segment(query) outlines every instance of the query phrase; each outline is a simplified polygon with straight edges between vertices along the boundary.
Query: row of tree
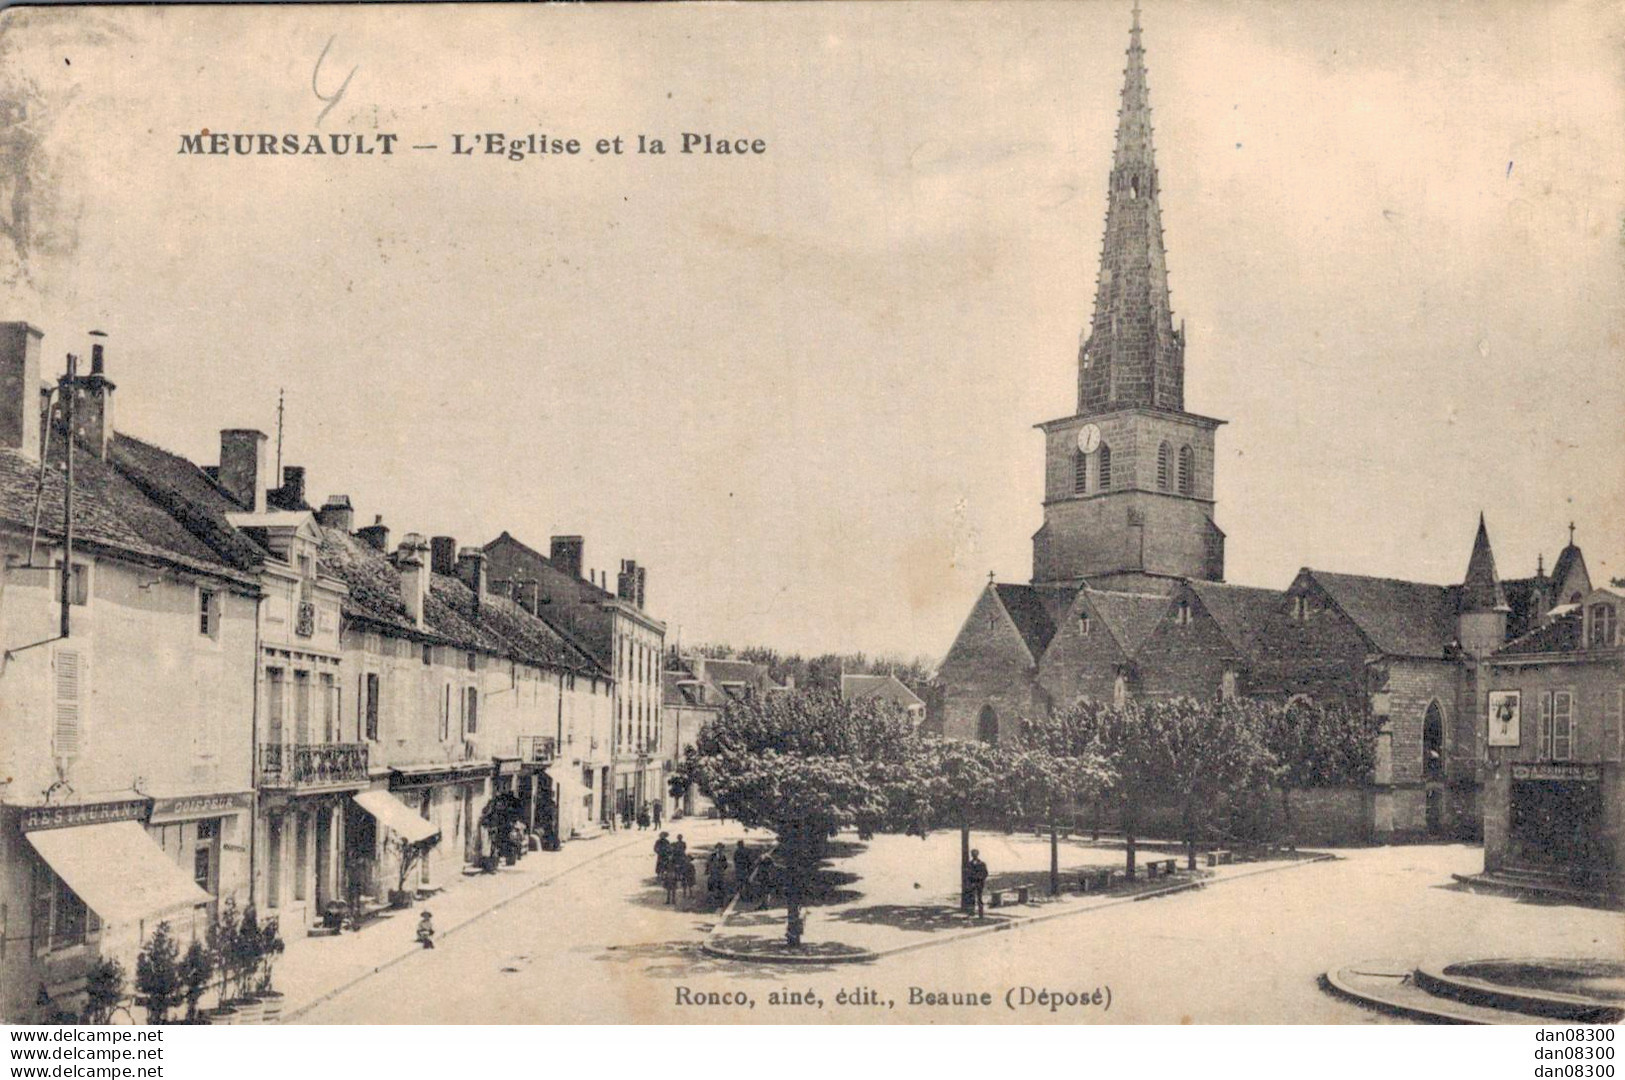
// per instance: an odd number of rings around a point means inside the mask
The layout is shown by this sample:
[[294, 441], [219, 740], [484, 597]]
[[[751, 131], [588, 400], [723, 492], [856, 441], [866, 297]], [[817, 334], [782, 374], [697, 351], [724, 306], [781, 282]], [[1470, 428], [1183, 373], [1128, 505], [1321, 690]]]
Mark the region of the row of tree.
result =
[[[774, 680], [782, 685], [792, 682], [796, 687], [839, 692], [841, 675], [846, 674], [892, 675], [929, 703], [938, 691], [933, 664], [925, 659], [894, 656], [870, 656], [862, 652], [825, 653], [806, 658], [797, 653], [785, 653], [767, 646], [748, 646], [737, 648], [724, 644], [703, 644], [681, 649], [681, 655], [695, 655], [718, 659], [732, 659], [765, 665]], [[679, 649], [674, 645], [668, 654], [668, 668], [679, 666]]]
[[1186, 698], [1115, 705], [1087, 701], [1023, 724], [1020, 746], [1003, 747], [924, 734], [897, 707], [877, 701], [845, 702], [827, 690], [805, 689], [732, 702], [702, 730], [673, 777], [675, 794], [697, 784], [724, 816], [775, 833], [789, 944], [800, 944], [807, 891], [833, 837], [843, 828], [855, 828], [862, 839], [883, 832], [925, 836], [935, 828], [959, 829], [962, 866], [973, 827], [1049, 826], [1051, 838], [1051, 889], [1058, 890], [1058, 831], [1076, 821], [1079, 810], [1110, 807], [1126, 839], [1128, 871], [1133, 875], [1140, 824], [1149, 809], [1174, 807], [1192, 868], [1198, 844], [1277, 791], [1286, 810], [1286, 839], [1292, 834], [1290, 793], [1301, 788], [1366, 782], [1374, 766], [1375, 720], [1356, 712], [1323, 709], [1310, 702], [1200, 701]]

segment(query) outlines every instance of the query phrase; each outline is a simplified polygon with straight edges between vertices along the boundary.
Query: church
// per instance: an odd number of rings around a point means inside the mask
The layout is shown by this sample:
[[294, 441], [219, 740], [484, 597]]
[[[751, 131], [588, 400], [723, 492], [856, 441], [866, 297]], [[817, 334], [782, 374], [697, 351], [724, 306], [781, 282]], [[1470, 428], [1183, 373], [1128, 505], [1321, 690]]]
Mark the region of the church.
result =
[[1322, 792], [1307, 816], [1319, 842], [1426, 836], [1479, 837], [1485, 760], [1483, 717], [1491, 654], [1549, 621], [1553, 607], [1577, 602], [1592, 590], [1583, 557], [1571, 536], [1549, 573], [1502, 581], [1482, 516], [1470, 548], [1463, 528], [1464, 575], [1459, 583], [1431, 584], [1305, 568], [1281, 588], [1246, 587], [1225, 581], [1225, 534], [1215, 520], [1215, 442], [1224, 421], [1188, 410], [1184, 399], [1185, 337], [1171, 310], [1139, 11], [1135, 8], [1129, 42], [1093, 315], [1079, 352], [1076, 414], [1038, 424], [1045, 446], [1043, 523], [1034, 536], [1031, 581], [1019, 584], [989, 580], [941, 665], [942, 705], [934, 724], [950, 737], [1014, 744], [1023, 718], [1068, 706], [1079, 698], [1121, 702], [1130, 698], [1252, 696], [1284, 700], [1303, 695], [1323, 704], [1363, 709], [1381, 720], [1375, 773], [1364, 787]]

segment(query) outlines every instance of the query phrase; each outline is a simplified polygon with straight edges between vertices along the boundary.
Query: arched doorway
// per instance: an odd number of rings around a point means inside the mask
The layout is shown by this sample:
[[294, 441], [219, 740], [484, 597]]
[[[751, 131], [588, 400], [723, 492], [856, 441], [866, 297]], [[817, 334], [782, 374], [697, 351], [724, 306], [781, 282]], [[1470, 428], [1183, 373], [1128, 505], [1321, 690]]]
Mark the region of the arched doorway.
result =
[[977, 723], [977, 737], [979, 741], [991, 746], [997, 746], [999, 741], [999, 722], [997, 714], [991, 705], [984, 705], [979, 715]]

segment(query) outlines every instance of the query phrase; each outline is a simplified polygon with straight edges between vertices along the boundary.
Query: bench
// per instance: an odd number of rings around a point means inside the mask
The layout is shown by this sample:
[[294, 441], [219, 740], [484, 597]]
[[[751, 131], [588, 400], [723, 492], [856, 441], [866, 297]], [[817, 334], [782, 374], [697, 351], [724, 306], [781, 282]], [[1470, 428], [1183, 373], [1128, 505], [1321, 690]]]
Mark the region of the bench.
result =
[[1176, 870], [1177, 858], [1169, 857], [1167, 858], [1152, 858], [1143, 860], [1146, 879], [1153, 879], [1159, 876], [1171, 876]]
[[1110, 867], [1080, 871], [1078, 875], [1079, 893], [1099, 892], [1109, 889], [1113, 880], [1114, 872]]
[[[995, 907], [1016, 905], [1024, 905], [1030, 902], [1031, 887], [1027, 885], [1018, 885], [999, 888], [990, 890], [990, 906]], [[1005, 899], [1007, 895], [1014, 896], [1008, 904]]]
[[1206, 866], [1210, 868], [1231, 863], [1233, 859], [1232, 851], [1216, 849], [1206, 852]]

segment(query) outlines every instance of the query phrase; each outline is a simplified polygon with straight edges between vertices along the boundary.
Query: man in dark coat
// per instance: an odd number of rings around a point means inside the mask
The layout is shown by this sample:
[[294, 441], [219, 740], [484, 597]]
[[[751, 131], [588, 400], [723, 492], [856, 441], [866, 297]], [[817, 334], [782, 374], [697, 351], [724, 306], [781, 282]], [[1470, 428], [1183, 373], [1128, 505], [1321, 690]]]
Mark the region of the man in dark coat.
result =
[[974, 849], [970, 853], [970, 859], [966, 867], [966, 885], [974, 897], [977, 918], [985, 917], [984, 902], [984, 892], [989, 870], [985, 863], [980, 859], [978, 850]]
[[656, 874], [657, 878], [661, 877], [664, 873], [670, 860], [672, 845], [666, 832], [662, 832], [654, 845], [654, 851], [657, 857], [656, 868]]

